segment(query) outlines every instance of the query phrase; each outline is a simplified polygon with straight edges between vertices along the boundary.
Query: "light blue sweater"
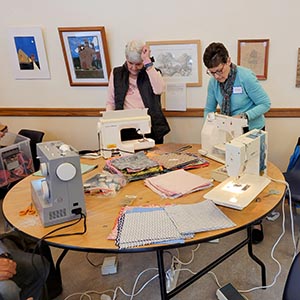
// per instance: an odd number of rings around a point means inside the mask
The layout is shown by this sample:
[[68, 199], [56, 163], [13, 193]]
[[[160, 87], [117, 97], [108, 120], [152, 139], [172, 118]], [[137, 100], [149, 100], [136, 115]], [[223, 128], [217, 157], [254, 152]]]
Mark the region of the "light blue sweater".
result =
[[[237, 72], [234, 84], [233, 93], [231, 97], [231, 116], [238, 115], [242, 113], [246, 113], [249, 121], [249, 131], [255, 128], [260, 129], [265, 126], [265, 121], [264, 114], [270, 109], [271, 103], [269, 97], [257, 79], [255, 74], [249, 69], [237, 65]], [[213, 77], [209, 80], [206, 105], [204, 111], [204, 119], [209, 112], [215, 112], [218, 105], [220, 108], [224, 97], [222, 96], [219, 82]]]

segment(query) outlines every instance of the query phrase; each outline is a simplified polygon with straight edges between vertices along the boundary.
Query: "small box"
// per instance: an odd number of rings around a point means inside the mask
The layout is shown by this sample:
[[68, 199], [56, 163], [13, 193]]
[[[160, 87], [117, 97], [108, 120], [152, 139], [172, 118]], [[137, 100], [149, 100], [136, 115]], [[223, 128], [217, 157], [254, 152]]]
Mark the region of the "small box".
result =
[[30, 145], [30, 139], [21, 135], [15, 134], [8, 131], [0, 140], [0, 187], [6, 186], [13, 182], [17, 181], [33, 173], [34, 169]]

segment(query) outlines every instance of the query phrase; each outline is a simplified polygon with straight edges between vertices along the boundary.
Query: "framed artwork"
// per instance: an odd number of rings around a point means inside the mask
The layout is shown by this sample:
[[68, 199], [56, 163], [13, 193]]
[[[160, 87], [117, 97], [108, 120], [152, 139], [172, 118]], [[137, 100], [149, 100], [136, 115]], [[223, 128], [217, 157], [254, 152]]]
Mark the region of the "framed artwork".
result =
[[201, 44], [200, 40], [181, 40], [179, 41], [150, 41], [145, 43], [150, 46], [151, 54], [155, 60], [154, 64], [156, 68], [160, 69], [167, 83], [169, 82], [176, 83], [186, 83], [187, 86], [202, 86]]
[[105, 30], [103, 26], [97, 27], [59, 27], [58, 29], [61, 43], [69, 81], [71, 86], [107, 86], [111, 69], [107, 44]]
[[12, 60], [12, 64], [14, 75], [16, 79], [50, 79], [50, 74], [47, 61], [46, 53], [43, 40], [42, 32], [41, 28], [37, 27], [21, 27], [19, 28], [9, 28], [8, 35], [9, 33], [9, 44], [10, 52]]
[[298, 51], [297, 64], [296, 80], [296, 87], [300, 87], [300, 48], [298, 48]]
[[238, 40], [238, 55], [237, 64], [246, 67], [252, 70], [256, 75], [259, 80], [267, 80], [268, 66], [269, 43], [269, 39], [255, 39], [251, 40]]

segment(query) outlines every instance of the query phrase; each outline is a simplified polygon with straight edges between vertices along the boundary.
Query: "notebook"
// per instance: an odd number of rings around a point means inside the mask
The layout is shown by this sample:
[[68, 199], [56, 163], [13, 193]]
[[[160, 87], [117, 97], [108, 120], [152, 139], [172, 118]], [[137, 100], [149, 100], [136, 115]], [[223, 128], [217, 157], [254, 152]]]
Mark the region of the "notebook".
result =
[[239, 180], [234, 180], [230, 177], [224, 181], [204, 195], [204, 198], [212, 200], [215, 204], [224, 206], [236, 209], [241, 210], [248, 206], [263, 190], [270, 182], [269, 178], [262, 176], [255, 175], [249, 174], [245, 174], [238, 179]]

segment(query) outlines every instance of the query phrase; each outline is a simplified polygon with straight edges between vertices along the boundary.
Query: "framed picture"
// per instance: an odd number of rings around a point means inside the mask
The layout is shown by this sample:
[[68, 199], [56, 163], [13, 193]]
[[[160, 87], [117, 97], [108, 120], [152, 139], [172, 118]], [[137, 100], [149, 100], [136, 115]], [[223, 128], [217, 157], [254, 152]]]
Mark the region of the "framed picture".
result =
[[296, 80], [296, 87], [300, 87], [300, 48], [298, 48], [298, 51], [297, 64]]
[[105, 29], [102, 25], [98, 27], [59, 27], [58, 29], [69, 80], [71, 86], [107, 86], [111, 69], [106, 38]]
[[151, 54], [155, 60], [154, 64], [156, 68], [160, 69], [167, 83], [169, 82], [176, 83], [186, 83], [187, 86], [202, 86], [202, 67], [200, 56], [201, 58], [201, 44], [200, 40], [183, 40], [179, 41], [150, 41], [145, 43], [150, 46]]
[[49, 79], [50, 75], [47, 60], [43, 39], [42, 32], [41, 28], [37, 27], [23, 27], [19, 28], [9, 28], [8, 35], [9, 33], [9, 44], [10, 52], [12, 60], [12, 66], [14, 71], [14, 75], [16, 79]]
[[246, 67], [252, 70], [256, 75], [259, 80], [263, 80], [267, 79], [268, 65], [269, 43], [269, 39], [255, 39], [251, 40], [238, 40], [238, 55], [237, 64]]

